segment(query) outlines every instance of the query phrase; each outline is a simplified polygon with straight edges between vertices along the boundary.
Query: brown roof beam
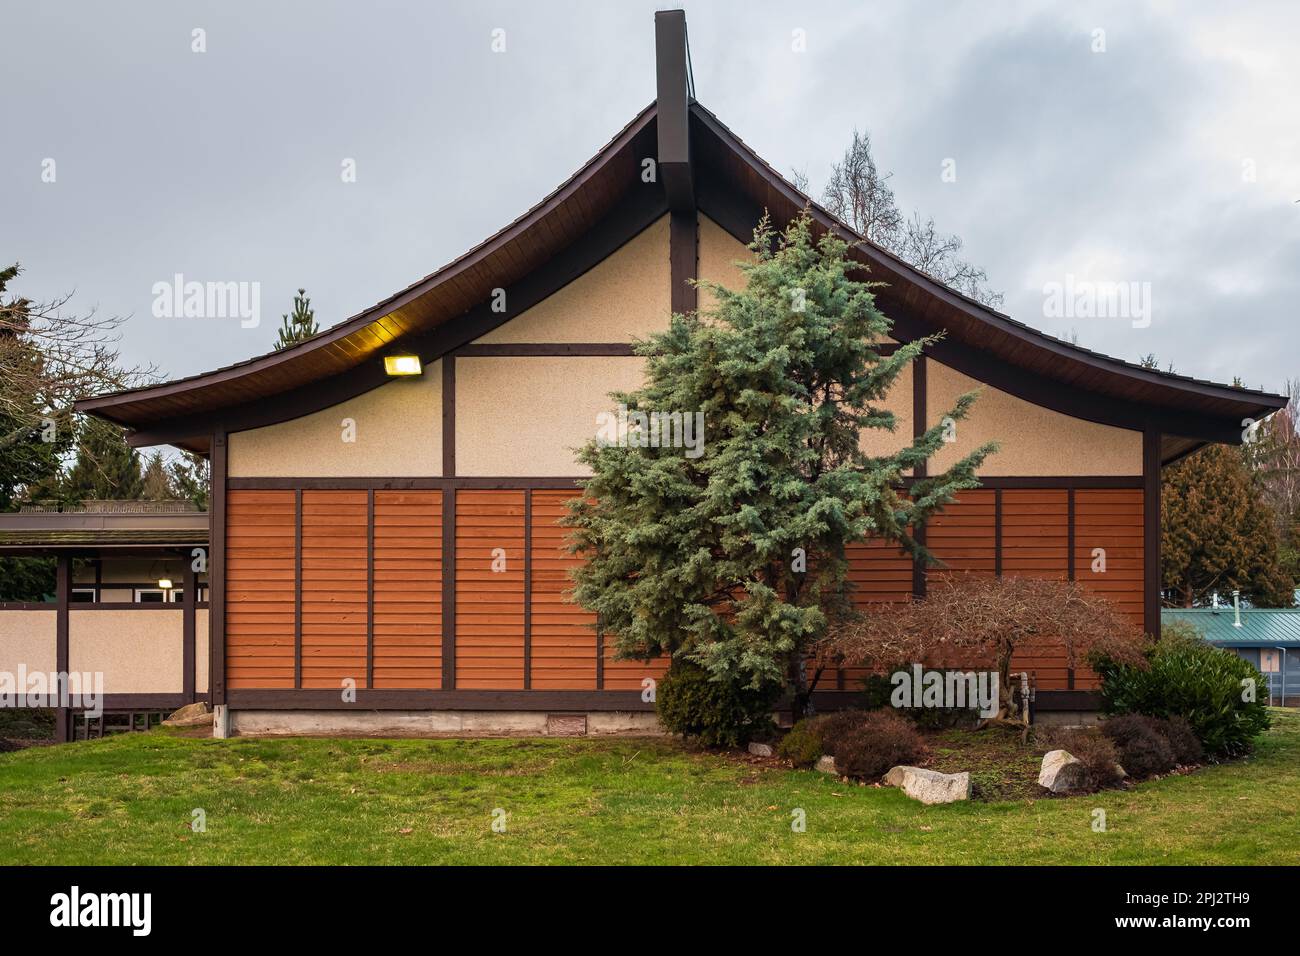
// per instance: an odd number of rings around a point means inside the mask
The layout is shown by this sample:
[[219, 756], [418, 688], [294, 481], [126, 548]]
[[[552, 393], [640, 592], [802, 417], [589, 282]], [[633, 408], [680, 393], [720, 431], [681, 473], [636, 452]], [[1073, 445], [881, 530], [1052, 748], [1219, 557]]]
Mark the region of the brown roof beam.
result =
[[656, 12], [655, 17], [656, 51], [658, 170], [670, 208], [677, 212], [693, 210], [695, 206], [694, 183], [689, 132], [690, 79], [685, 14], [681, 9]]

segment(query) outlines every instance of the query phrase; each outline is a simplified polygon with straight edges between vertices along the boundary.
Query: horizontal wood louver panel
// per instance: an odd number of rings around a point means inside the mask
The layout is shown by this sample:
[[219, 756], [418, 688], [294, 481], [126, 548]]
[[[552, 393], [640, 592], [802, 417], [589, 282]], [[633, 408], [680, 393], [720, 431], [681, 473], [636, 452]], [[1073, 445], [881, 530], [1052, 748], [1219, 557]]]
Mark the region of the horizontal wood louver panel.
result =
[[1068, 579], [1069, 547], [1069, 492], [1064, 489], [1043, 489], [1039, 490], [1006, 490], [1002, 492], [1002, 576], [1018, 576], [1049, 578], [1063, 580]]
[[665, 674], [671, 661], [666, 656], [647, 662], [636, 660], [616, 660], [615, 655], [615, 641], [607, 636], [603, 645], [604, 656], [603, 669], [603, 690], [643, 691], [645, 687], [644, 682], [647, 678], [657, 681]]
[[996, 492], [987, 490], [971, 490], [962, 492], [958, 498], [927, 524], [926, 545], [943, 564], [933, 569], [932, 574], [958, 574], [967, 572], [990, 576], [996, 573]]
[[373, 683], [377, 689], [439, 689], [441, 685], [442, 641], [442, 491], [376, 491], [374, 496]]
[[293, 491], [231, 491], [226, 496], [225, 579], [226, 597], [225, 635], [227, 687], [234, 689], [292, 688], [294, 683], [295, 515], [295, 495]]
[[870, 539], [846, 547], [846, 556], [849, 562], [847, 577], [852, 588], [851, 597], [856, 606], [863, 607], [881, 603], [906, 600], [912, 595], [913, 573], [913, 560], [895, 544], [878, 539]]
[[1105, 595], [1141, 626], [1143, 618], [1143, 569], [1144, 553], [1143, 492], [1137, 489], [1097, 490], [1081, 490], [1075, 491], [1075, 557], [1076, 579], [1089, 588]]
[[456, 494], [455, 563], [456, 678], [456, 689], [523, 689], [524, 681], [524, 490], [458, 490]]
[[302, 688], [343, 689], [349, 679], [359, 688], [366, 688], [368, 591], [367, 571], [368, 551], [367, 492], [361, 491], [306, 490], [302, 491], [301, 606]]
[[568, 552], [568, 530], [559, 524], [567, 512], [565, 502], [574, 496], [570, 491], [533, 490], [531, 494], [531, 688], [537, 690], [596, 689], [596, 649], [595, 614], [574, 604], [569, 593], [573, 583], [568, 573], [582, 561]]
[[[1042, 489], [1028, 490], [1011, 489], [1002, 491], [1002, 571], [1004, 577], [1017, 576], [1067, 580], [1069, 575], [1069, 492], [1065, 489]], [[1070, 685], [1069, 661], [1064, 644], [1060, 639], [1045, 635], [1042, 639], [1022, 646], [1012, 658], [1012, 670], [1032, 673], [1038, 688], [1048, 690], [1068, 689]], [[1092, 678], [1079, 661], [1075, 686]]]

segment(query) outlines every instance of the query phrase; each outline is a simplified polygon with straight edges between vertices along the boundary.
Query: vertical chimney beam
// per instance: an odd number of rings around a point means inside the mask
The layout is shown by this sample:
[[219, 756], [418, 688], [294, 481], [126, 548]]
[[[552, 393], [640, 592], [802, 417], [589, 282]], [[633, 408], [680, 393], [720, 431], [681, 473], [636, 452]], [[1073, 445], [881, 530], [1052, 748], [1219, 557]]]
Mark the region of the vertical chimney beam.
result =
[[658, 173], [671, 210], [675, 212], [693, 212], [696, 208], [689, 131], [689, 113], [690, 87], [685, 15], [683, 10], [668, 10], [655, 13], [657, 102]]

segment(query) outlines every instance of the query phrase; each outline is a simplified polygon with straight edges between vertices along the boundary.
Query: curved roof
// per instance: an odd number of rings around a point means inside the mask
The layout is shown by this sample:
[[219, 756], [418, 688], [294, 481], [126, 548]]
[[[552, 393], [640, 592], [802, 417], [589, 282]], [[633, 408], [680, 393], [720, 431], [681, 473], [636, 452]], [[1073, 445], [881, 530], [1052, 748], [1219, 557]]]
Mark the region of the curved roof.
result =
[[[1242, 418], [1258, 419], [1285, 405], [1286, 397], [1146, 368], [1053, 338], [951, 289], [859, 235], [789, 183], [703, 106], [690, 102], [691, 143], [700, 210], [744, 240], [764, 209], [779, 226], [807, 207], [821, 228], [834, 230], [854, 244], [853, 253], [884, 286], [877, 296], [901, 339], [944, 330], [946, 338], [933, 349], [935, 358], [1028, 400], [1097, 421], [1141, 428], [1146, 421], [1166, 435], [1162, 457], [1169, 461], [1209, 441], [1238, 441]], [[295, 346], [200, 375], [83, 400], [76, 407], [137, 431], [136, 444], [169, 442], [203, 450], [215, 423], [236, 410], [280, 404], [300, 415], [302, 403], [266, 402], [293, 394], [320, 408], [349, 397], [323, 385], [351, 372], [353, 393], [382, 384], [379, 356], [391, 346], [423, 343], [422, 356], [430, 362], [427, 334], [457, 320], [489, 298], [494, 287], [509, 287], [562, 254], [627, 199], [640, 179], [640, 158], [655, 154], [657, 105], [651, 103], [567, 181], [522, 216], [457, 259], [374, 306]]]

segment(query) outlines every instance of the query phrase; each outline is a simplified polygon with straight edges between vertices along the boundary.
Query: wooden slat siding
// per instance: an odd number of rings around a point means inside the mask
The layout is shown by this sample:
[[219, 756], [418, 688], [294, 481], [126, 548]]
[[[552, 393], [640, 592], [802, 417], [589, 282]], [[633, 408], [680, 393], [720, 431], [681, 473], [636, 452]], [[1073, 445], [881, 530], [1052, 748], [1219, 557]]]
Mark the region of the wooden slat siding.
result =
[[615, 656], [616, 652], [616, 642], [613, 636], [606, 634], [603, 641], [603, 690], [616, 691], [642, 691], [642, 681], [647, 677], [659, 680], [666, 672], [670, 662], [667, 656], [647, 662], [636, 660], [617, 660]]
[[1054, 578], [1064, 580], [1068, 577], [1069, 556], [1068, 493], [1064, 490], [1043, 489], [1039, 490], [1007, 490], [999, 492], [1002, 497], [1001, 531], [1002, 571], [1004, 576], [1018, 575]]
[[294, 564], [295, 492], [291, 491], [250, 491], [232, 490], [227, 492], [225, 548], [225, 664], [228, 689], [257, 689], [290, 688], [294, 687]]
[[367, 580], [367, 491], [302, 491], [302, 541], [301, 564], [302, 620], [302, 687], [342, 690], [344, 680], [351, 679], [359, 689], [366, 686], [368, 593]]
[[[524, 492], [520, 490], [463, 490], [457, 492], [455, 539], [455, 688], [460, 689], [523, 689], [524, 531]], [[505, 549], [506, 571], [492, 572], [492, 551], [497, 548]]]
[[[1101, 490], [1081, 489], [1076, 492], [1075, 564], [1077, 580], [1089, 588], [1107, 596], [1140, 627], [1143, 622], [1143, 587], [1144, 565], [1143, 530], [1143, 493], [1139, 490]], [[1106, 572], [1093, 572], [1093, 551], [1097, 547], [1106, 551]]]
[[442, 689], [443, 551], [442, 540], [443, 496], [441, 490], [374, 491], [374, 684], [377, 689]]
[[[1065, 489], [1001, 489], [1001, 562], [1003, 577], [1017, 576], [1067, 580], [1069, 564], [1069, 492]], [[1041, 640], [1022, 646], [1012, 658], [1012, 670], [1029, 672], [1034, 675], [1036, 687], [1045, 690], [1063, 690], [1069, 688], [1070, 678], [1065, 649], [1060, 641], [1045, 637]]]
[[955, 501], [929, 521], [927, 543], [933, 553], [944, 565], [932, 570], [930, 574], [959, 573], [970, 572], [988, 576], [996, 573], [996, 533], [997, 527], [996, 498], [1001, 492], [982, 490], [968, 490], [961, 493]]
[[[849, 563], [847, 578], [851, 586], [851, 598], [855, 606], [862, 608], [878, 608], [891, 602], [905, 601], [912, 596], [914, 563], [910, 557], [895, 546], [880, 540], [870, 540], [847, 546], [846, 553]], [[862, 682], [870, 675], [870, 668], [846, 667], [826, 670], [817, 688], [823, 690], [841, 686], [848, 691], [862, 690]]]
[[566, 491], [533, 490], [531, 507], [531, 688], [538, 690], [596, 689], [597, 681], [595, 614], [573, 603], [571, 595], [572, 581], [568, 573], [582, 561], [567, 551], [568, 530], [558, 523], [567, 513], [565, 502], [574, 496]]

